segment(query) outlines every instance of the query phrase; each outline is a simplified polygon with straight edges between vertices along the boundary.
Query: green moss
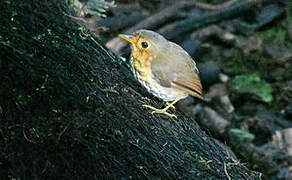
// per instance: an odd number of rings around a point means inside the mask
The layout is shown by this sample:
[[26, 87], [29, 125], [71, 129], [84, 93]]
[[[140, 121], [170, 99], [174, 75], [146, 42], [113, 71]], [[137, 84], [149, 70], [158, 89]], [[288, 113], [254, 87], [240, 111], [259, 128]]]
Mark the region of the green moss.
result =
[[285, 45], [287, 41], [287, 32], [283, 29], [279, 27], [275, 26], [277, 27], [274, 27], [270, 28], [258, 33], [259, 37], [263, 40], [263, 43], [270, 43], [274, 44]]
[[224, 59], [224, 66], [228, 68], [229, 69], [233, 69], [231, 70], [235, 72], [236, 73], [245, 73], [249, 70], [248, 69], [246, 62], [244, 60], [242, 53], [238, 50], [234, 50], [232, 56], [232, 58], [228, 58]]
[[270, 84], [260, 79], [260, 77], [256, 74], [250, 74], [246, 75], [239, 75], [235, 77], [232, 84], [235, 91], [239, 93], [249, 93], [257, 96], [262, 101], [268, 103], [272, 102], [273, 98], [272, 93], [273, 90]]
[[267, 71], [270, 67], [271, 69], [271, 64], [274, 63], [272, 60], [264, 57], [261, 52], [255, 52], [251, 53], [248, 55], [244, 55], [242, 51], [239, 49], [236, 49], [232, 50], [232, 57], [223, 59], [223, 66], [228, 69], [232, 71], [232, 73], [237, 74], [245, 74], [258, 72], [258, 73]]
[[212, 161], [205, 158], [201, 156], [194, 151], [187, 151], [183, 154], [185, 154], [185, 156], [189, 157], [193, 157], [197, 160], [201, 167], [202, 168], [206, 170], [211, 170], [211, 168], [209, 164], [211, 161], [212, 163]]

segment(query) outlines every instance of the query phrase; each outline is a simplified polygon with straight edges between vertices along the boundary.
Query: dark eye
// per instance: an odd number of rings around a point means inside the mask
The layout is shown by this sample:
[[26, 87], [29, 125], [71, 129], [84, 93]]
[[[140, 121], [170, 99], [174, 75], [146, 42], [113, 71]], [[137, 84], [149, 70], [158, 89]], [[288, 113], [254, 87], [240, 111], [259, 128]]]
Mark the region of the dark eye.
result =
[[147, 48], [148, 47], [148, 43], [146, 42], [142, 42], [141, 44], [142, 48]]

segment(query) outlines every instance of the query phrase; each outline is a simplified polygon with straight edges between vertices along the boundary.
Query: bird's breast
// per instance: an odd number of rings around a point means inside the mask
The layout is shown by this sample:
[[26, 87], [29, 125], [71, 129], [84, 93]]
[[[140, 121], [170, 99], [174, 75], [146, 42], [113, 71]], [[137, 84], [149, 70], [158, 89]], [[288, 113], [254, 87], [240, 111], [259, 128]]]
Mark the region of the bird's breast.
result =
[[130, 59], [132, 71], [136, 79], [151, 93], [157, 97], [165, 101], [172, 101], [179, 98], [180, 99], [186, 97], [187, 95], [186, 93], [179, 91], [176, 90], [170, 87], [165, 87], [160, 85], [153, 77], [152, 71], [151, 68], [151, 61], [140, 61], [137, 59], [133, 57], [131, 57], [131, 61]]
[[134, 74], [135, 77], [140, 80], [143, 81], [150, 83], [152, 82], [153, 84], [152, 80], [151, 63], [148, 59], [148, 61], [142, 61], [132, 56], [130, 61], [132, 70]]

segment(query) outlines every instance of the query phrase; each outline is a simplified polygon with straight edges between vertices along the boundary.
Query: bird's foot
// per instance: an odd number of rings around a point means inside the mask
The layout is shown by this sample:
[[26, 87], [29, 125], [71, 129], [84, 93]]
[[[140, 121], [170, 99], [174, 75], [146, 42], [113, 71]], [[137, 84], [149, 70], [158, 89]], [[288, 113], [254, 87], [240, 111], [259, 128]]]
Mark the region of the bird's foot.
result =
[[143, 107], [149, 108], [153, 110], [152, 113], [152, 114], [156, 113], [159, 114], [163, 114], [168, 116], [172, 118], [177, 118], [177, 116], [173, 114], [168, 113], [167, 111], [170, 107], [175, 108], [171, 103], [170, 105], [169, 105], [163, 109], [158, 109], [153, 107], [149, 105], [143, 105]]
[[174, 109], [176, 109], [174, 105], [172, 103], [166, 102], [167, 106], [168, 108], [168, 106]]

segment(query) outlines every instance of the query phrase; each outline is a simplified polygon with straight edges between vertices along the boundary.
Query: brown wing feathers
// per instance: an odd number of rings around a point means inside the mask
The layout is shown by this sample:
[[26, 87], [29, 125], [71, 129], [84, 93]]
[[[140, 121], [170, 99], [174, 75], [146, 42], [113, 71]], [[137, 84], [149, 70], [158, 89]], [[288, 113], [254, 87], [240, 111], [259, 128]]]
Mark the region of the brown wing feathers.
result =
[[187, 80], [183, 79], [179, 79], [173, 82], [173, 88], [184, 91], [189, 94], [193, 96], [197, 97], [201, 99], [203, 99], [202, 94], [202, 86], [198, 76], [197, 74], [192, 80], [191, 82]]

